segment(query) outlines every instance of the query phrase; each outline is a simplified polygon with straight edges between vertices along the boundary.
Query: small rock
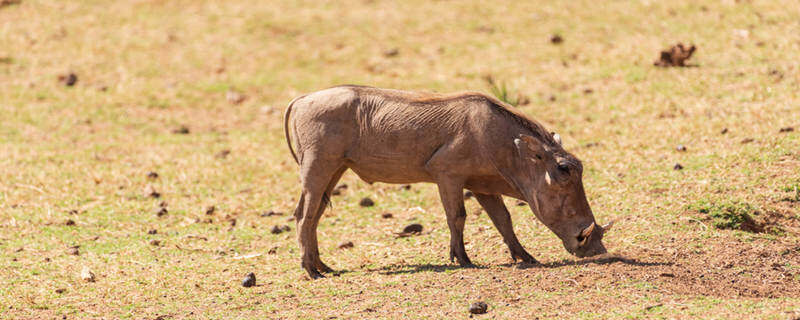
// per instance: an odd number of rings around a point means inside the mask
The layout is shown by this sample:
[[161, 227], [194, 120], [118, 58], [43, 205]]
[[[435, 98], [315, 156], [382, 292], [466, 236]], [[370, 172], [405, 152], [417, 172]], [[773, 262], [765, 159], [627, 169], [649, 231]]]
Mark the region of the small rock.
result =
[[469, 312], [472, 314], [484, 314], [487, 312], [488, 306], [485, 302], [481, 301], [473, 303], [472, 303], [469, 308]]
[[359, 205], [362, 207], [370, 207], [375, 205], [373, 204], [375, 204], [373, 200], [367, 197], [364, 198], [363, 197], [359, 203]]
[[279, 216], [281, 216], [284, 214], [281, 212], [274, 211], [272, 210], [268, 210], [261, 214], [261, 217]]
[[789, 132], [793, 132], [794, 130], [794, 128], [792, 127], [782, 127], [784, 128], [780, 128], [779, 131], [781, 133]]
[[682, 170], [684, 168], [681, 164], [677, 163], [676, 163], [673, 168], [673, 170]]
[[686, 152], [687, 150], [687, 148], [683, 145], [681, 144], [676, 147], [676, 150], [680, 152]]
[[424, 227], [420, 224], [414, 223], [415, 224], [410, 224], [405, 227], [404, 228], [402, 232], [404, 233], [411, 234], [417, 234], [422, 232], [423, 228]]
[[463, 197], [465, 198], [463, 199], [469, 199], [473, 197], [474, 197], [474, 193], [473, 192], [468, 190], [468, 191], [465, 192]]
[[168, 203], [166, 201], [162, 201], [159, 203], [159, 207], [163, 208], [167, 208], [168, 207]]
[[729, 133], [727, 132], [729, 131], [728, 128], [723, 128], [720, 133], [723, 134]]
[[67, 250], [67, 254], [71, 255], [75, 255], [76, 256], [80, 255], [79, 248], [79, 246], [72, 246]]
[[215, 153], [215, 158], [220, 159], [224, 159], [228, 157], [226, 156], [229, 156], [231, 152], [231, 150], [226, 149], [221, 151], [216, 154]]
[[70, 219], [66, 220], [64, 224], [67, 226], [74, 226], [76, 224], [74, 220]]
[[64, 288], [59, 288], [55, 290], [55, 293], [60, 294], [62, 294], [66, 292], [66, 289]]
[[60, 75], [58, 77], [58, 81], [62, 84], [69, 87], [73, 86], [77, 83], [78, 79], [77, 75], [75, 73], [69, 72], [71, 73]]
[[172, 130], [172, 133], [175, 134], [188, 134], [190, 133], [190, 129], [186, 126], [185, 125], [181, 125], [181, 126], [177, 128]]
[[216, 210], [215, 205], [214, 207], [213, 205], [206, 208], [205, 213], [207, 215], [212, 215], [214, 214]]
[[147, 186], [145, 189], [144, 194], [147, 197], [156, 198], [160, 198], [161, 196], [162, 195], [151, 186]]
[[243, 102], [247, 99], [247, 96], [237, 91], [233, 90], [228, 90], [226, 93], [226, 100], [230, 103], [236, 105], [237, 105]]
[[230, 226], [232, 227], [236, 226], [237, 222], [237, 219], [233, 218], [234, 219], [230, 219], [229, 222]]
[[558, 34], [555, 34], [550, 37], [550, 42], [553, 44], [560, 44], [563, 42], [563, 38], [562, 36]]
[[158, 233], [159, 232], [155, 229], [150, 229], [147, 233], [151, 235], [154, 235]]
[[273, 247], [269, 249], [267, 253], [270, 254], [276, 254], [278, 249], [278, 247]]
[[95, 274], [86, 266], [84, 266], [80, 274], [81, 279], [88, 282], [95, 282]]
[[391, 213], [386, 212], [381, 215], [382, 218], [386, 219], [393, 218], [393, 214]]
[[740, 143], [742, 144], [745, 144], [753, 142], [755, 140], [752, 138], [747, 138], [743, 139]]
[[386, 57], [394, 57], [398, 55], [399, 53], [399, 49], [397, 48], [390, 48], [392, 49], [385, 50], [382, 54]]
[[164, 216], [168, 214], [168, 209], [163, 207], [161, 207], [156, 211], [156, 215], [159, 217], [160, 217]]
[[345, 242], [341, 242], [337, 247], [340, 249], [345, 249], [352, 248], [354, 247], [354, 243], [351, 241], [343, 241]]
[[147, 178], [152, 179], [156, 179], [160, 176], [159, 175], [157, 172], [151, 171], [147, 173]]
[[149, 244], [153, 246], [158, 246], [162, 243], [159, 241], [161, 240], [153, 239], [149, 241]]
[[276, 225], [272, 227], [271, 232], [273, 234], [281, 234], [279, 233], [290, 231], [290, 227], [286, 225], [283, 225], [281, 226]]
[[251, 287], [255, 286], [256, 282], [256, 279], [254, 273], [250, 272], [252, 273], [248, 273], [244, 279], [241, 284], [242, 284], [243, 287]]

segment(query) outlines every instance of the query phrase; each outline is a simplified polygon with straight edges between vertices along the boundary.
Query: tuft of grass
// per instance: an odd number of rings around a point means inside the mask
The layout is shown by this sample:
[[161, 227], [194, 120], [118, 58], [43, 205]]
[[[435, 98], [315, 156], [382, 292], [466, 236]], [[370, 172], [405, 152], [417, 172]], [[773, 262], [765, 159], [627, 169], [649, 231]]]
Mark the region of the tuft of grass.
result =
[[510, 105], [516, 107], [524, 103], [527, 99], [519, 93], [515, 94], [507, 86], [505, 82], [498, 83], [490, 74], [484, 78], [489, 85], [489, 89], [491, 93], [501, 101]]
[[757, 207], [748, 203], [739, 201], [730, 201], [715, 203], [710, 202], [706, 200], [701, 200], [689, 206], [689, 209], [705, 214], [711, 220], [714, 227], [719, 229], [736, 230], [741, 230], [751, 232], [763, 232], [763, 226], [754, 220], [753, 215], [760, 215], [760, 209]]
[[796, 202], [800, 202], [800, 182], [797, 182], [783, 187], [780, 189], [784, 192], [790, 193], [790, 194], [782, 198], [781, 197], [781, 201]]

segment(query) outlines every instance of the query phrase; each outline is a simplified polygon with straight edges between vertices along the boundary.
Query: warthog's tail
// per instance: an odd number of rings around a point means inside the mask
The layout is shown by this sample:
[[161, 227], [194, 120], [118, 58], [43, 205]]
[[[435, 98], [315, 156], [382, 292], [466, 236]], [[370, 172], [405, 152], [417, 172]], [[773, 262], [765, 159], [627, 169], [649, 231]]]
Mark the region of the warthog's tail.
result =
[[294, 99], [289, 103], [287, 108], [284, 114], [284, 128], [285, 138], [290, 152], [296, 163], [299, 164], [298, 158], [293, 148], [289, 132], [290, 131], [289, 126], [289, 122], [291, 114], [292, 107], [295, 102], [301, 98], [305, 97], [305, 94]]

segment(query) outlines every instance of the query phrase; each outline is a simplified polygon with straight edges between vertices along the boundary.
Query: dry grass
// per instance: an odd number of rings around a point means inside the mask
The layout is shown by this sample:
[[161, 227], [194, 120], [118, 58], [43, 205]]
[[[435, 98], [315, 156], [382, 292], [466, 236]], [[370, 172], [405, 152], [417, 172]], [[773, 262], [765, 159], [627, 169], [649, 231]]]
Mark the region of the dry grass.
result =
[[[470, 303], [482, 299], [490, 305], [486, 318], [752, 318], [792, 318], [800, 316], [800, 206], [789, 188], [800, 183], [800, 6], [794, 1], [642, 1], [634, 2], [550, 1], [485, 3], [478, 1], [50, 1], [26, 0], [0, 7], [0, 316], [8, 318], [311, 318], [464, 318]], [[261, 217], [263, 211], [291, 212], [299, 191], [296, 168], [284, 145], [280, 117], [285, 104], [296, 95], [343, 83], [435, 91], [489, 90], [484, 79], [488, 75], [531, 101], [521, 109], [564, 137], [566, 146], [585, 162], [585, 186], [599, 221], [620, 219], [605, 243], [622, 259], [578, 260], [568, 255], [549, 231], [524, 207], [512, 206], [519, 239], [544, 266], [523, 269], [512, 265], [500, 237], [474, 200], [468, 201], [467, 251], [480, 268], [463, 270], [447, 262], [448, 233], [434, 187], [420, 184], [407, 191], [387, 184], [366, 185], [349, 172], [343, 180], [350, 186], [323, 219], [319, 231], [322, 259], [343, 273], [316, 282], [304, 279], [293, 233], [271, 234], [272, 225], [294, 225], [283, 216]], [[715, 229], [703, 214], [686, 208], [699, 201], [748, 203], [761, 209], [782, 231], [763, 234]], [[661, 50], [679, 41], [698, 45], [691, 68], [658, 68], [651, 65]], [[397, 239], [393, 235], [411, 220], [426, 226], [422, 236]], [[259, 286], [245, 289], [238, 284], [248, 272], [255, 272]], [[56, 79], [69, 71], [79, 76], [76, 85], [67, 88]], [[96, 283], [83, 282], [78, 275], [85, 265], [97, 275]], [[230, 89], [247, 95], [243, 103], [231, 104], [225, 97]], [[365, 195], [377, 200], [374, 208], [360, 208], [357, 203]], [[159, 218], [154, 212], [163, 200], [170, 213]], [[336, 249], [345, 240], [354, 241], [354, 249]], [[189, 134], [172, 134], [181, 124], [190, 128]], [[147, 197], [148, 187], [159, 191], [161, 199]], [[564, 43], [551, 44], [551, 34], [561, 34]], [[395, 218], [383, 220], [379, 214], [389, 211]], [[78, 246], [79, 255], [69, 255], [70, 246]], [[779, 133], [779, 128], [792, 126], [796, 131]], [[213, 216], [204, 213], [213, 204], [217, 209]]]

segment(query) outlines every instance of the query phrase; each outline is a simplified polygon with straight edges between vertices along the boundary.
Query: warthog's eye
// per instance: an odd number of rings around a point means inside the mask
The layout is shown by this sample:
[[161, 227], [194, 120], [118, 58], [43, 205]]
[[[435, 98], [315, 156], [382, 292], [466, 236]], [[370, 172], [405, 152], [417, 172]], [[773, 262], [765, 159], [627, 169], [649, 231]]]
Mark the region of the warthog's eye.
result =
[[557, 168], [561, 173], [568, 174], [569, 172], [569, 166], [565, 164], [558, 164]]

